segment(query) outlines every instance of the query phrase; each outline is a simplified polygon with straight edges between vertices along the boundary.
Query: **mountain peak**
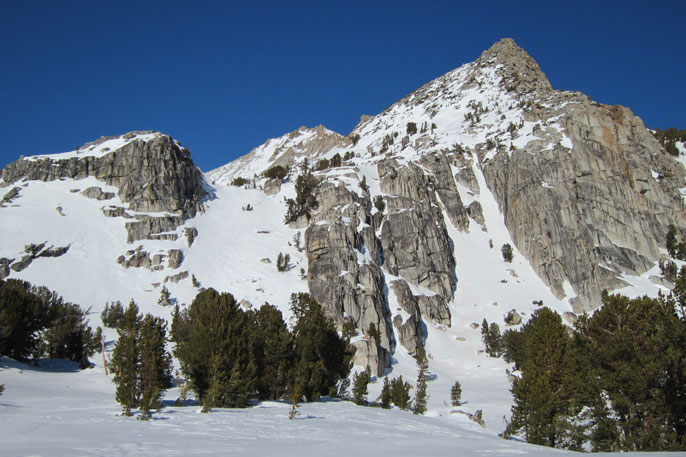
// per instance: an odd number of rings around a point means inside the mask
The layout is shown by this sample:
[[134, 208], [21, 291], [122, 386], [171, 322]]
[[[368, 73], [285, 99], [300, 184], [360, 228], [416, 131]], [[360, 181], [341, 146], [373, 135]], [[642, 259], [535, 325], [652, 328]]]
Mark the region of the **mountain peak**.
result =
[[510, 38], [503, 38], [484, 51], [477, 61], [480, 65], [502, 65], [502, 75], [510, 85], [522, 89], [523, 93], [535, 90], [544, 91], [552, 90], [552, 86], [547, 78], [540, 68], [538, 64], [525, 50], [516, 44], [514, 40]]

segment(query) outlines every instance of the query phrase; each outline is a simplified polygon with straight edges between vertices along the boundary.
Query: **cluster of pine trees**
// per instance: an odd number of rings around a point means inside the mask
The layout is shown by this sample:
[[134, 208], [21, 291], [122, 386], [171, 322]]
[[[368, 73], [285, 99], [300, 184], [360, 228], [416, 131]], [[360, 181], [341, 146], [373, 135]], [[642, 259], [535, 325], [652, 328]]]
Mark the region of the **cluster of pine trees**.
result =
[[172, 359], [166, 349], [166, 320], [148, 314], [143, 317], [139, 314], [138, 306], [132, 300], [127, 308], [116, 322], [116, 326], [119, 337], [113, 352], [110, 364], [116, 385], [116, 400], [122, 405], [125, 415], [131, 416], [133, 408], [140, 408], [141, 419], [145, 420], [151, 418], [151, 412], [160, 408], [164, 391], [171, 386]]
[[353, 351], [348, 342], [339, 336], [331, 320], [327, 318], [317, 301], [305, 293], [292, 294], [291, 309], [294, 319], [291, 330], [284, 321], [281, 312], [274, 306], [266, 304], [257, 310], [242, 310], [232, 295], [209, 289], [200, 292], [187, 309], [175, 311], [171, 328], [172, 341], [176, 343], [175, 355], [205, 411], [215, 407], [248, 407], [251, 399], [273, 400], [286, 399], [298, 401], [302, 398], [311, 401], [323, 396], [337, 396], [339, 384], [349, 375]]
[[88, 357], [92, 356], [101, 343], [101, 328], [95, 332], [88, 326], [86, 314], [78, 305], [66, 302], [57, 294], [44, 287], [34, 287], [28, 282], [14, 279], [0, 280], [0, 354], [18, 360], [25, 361], [31, 359], [36, 360], [43, 357], [69, 360], [77, 362], [83, 368], [91, 366]]
[[686, 130], [673, 128], [669, 128], [665, 130], [655, 129], [653, 134], [669, 154], [675, 156], [679, 156], [679, 151], [676, 146], [676, 142], [682, 142], [686, 143]]
[[547, 308], [538, 309], [520, 331], [507, 331], [503, 338], [506, 360], [513, 362], [522, 375], [514, 381], [512, 389], [515, 401], [505, 434], [523, 436], [527, 442], [548, 446], [581, 450], [610, 451], [686, 450], [686, 318], [684, 312], [686, 304], [686, 271], [682, 270], [673, 293], [666, 297], [630, 299], [624, 296], [604, 294], [601, 307], [591, 317], [581, 316], [572, 329], [564, 325], [559, 315]]

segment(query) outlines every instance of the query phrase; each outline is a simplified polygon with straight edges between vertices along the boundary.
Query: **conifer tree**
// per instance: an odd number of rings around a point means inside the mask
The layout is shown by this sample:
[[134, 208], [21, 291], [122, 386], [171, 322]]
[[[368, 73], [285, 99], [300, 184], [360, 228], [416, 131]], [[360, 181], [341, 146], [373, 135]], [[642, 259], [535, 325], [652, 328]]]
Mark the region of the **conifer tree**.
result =
[[390, 382], [387, 376], [384, 380], [384, 384], [382, 389], [381, 398], [381, 404], [382, 408], [386, 409], [390, 409], [392, 401], [392, 391]]
[[366, 404], [368, 391], [368, 385], [371, 380], [371, 371], [368, 365], [365, 370], [361, 372], [356, 373], [353, 378], [353, 388], [352, 392], [353, 398], [353, 402], [358, 405], [362, 405]]
[[403, 380], [402, 376], [397, 377], [399, 378], [394, 378], [391, 382], [392, 400], [394, 405], [403, 410], [409, 409], [410, 405], [410, 396], [409, 392], [412, 387], [409, 383]]
[[140, 318], [138, 314], [138, 307], [132, 299], [119, 322], [117, 330], [119, 337], [112, 354], [111, 365], [115, 374], [114, 381], [117, 385], [116, 390], [116, 400], [122, 405], [124, 414], [130, 417], [132, 408], [137, 407], [140, 395], [138, 380], [139, 353], [138, 348], [138, 327]]
[[254, 345], [257, 364], [257, 386], [261, 399], [272, 400], [277, 400], [285, 397], [287, 393], [291, 367], [293, 363], [292, 345], [291, 336], [280, 311], [275, 307], [266, 303], [254, 315], [256, 330], [256, 341]]
[[139, 378], [140, 388], [140, 403], [142, 419], [150, 419], [152, 409], [159, 409], [161, 405], [160, 401], [165, 389], [171, 388], [171, 378], [172, 363], [171, 358], [165, 348], [166, 342], [166, 323], [163, 319], [147, 314], [139, 324], [139, 340], [140, 374]]
[[418, 374], [414, 405], [414, 414], [425, 414], [427, 407], [427, 387], [426, 380], [428, 368], [428, 360], [424, 349], [421, 345], [417, 351], [416, 359], [418, 370]]
[[305, 292], [291, 295], [291, 311], [295, 319], [293, 348], [295, 359], [295, 365], [293, 374], [302, 389], [303, 396], [309, 401], [335, 393], [338, 381], [348, 376], [351, 366], [352, 350], [348, 343], [339, 336], [331, 320], [324, 313], [321, 307], [313, 297]]
[[165, 307], [170, 305], [171, 303], [170, 292], [166, 286], [163, 286], [160, 292], [160, 296], [158, 300], [158, 305], [163, 306]]
[[462, 390], [459, 381], [456, 381], [452, 387], [451, 390], [451, 400], [452, 406], [460, 406], [461, 404], [461, 398]]

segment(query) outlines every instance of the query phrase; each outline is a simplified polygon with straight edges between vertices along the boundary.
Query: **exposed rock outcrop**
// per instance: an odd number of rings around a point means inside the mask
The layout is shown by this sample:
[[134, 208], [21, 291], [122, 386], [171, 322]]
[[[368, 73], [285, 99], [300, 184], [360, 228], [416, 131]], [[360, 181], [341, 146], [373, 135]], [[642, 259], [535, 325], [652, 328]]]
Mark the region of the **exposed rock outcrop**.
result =
[[114, 198], [115, 194], [111, 192], [103, 192], [100, 187], [93, 186], [88, 188], [80, 193], [88, 198], [99, 200], [108, 200]]
[[432, 186], [426, 174], [416, 165], [401, 166], [395, 161], [391, 159], [378, 162], [381, 190], [393, 197], [387, 198], [387, 215], [381, 228], [381, 237], [384, 265], [394, 275], [401, 276], [410, 282], [423, 286], [439, 294], [446, 300], [451, 300], [456, 281], [454, 270], [455, 266], [450, 240], [445, 227], [445, 223]]
[[372, 373], [377, 376], [383, 375], [387, 368], [390, 367], [390, 353], [384, 348], [379, 345], [372, 339], [363, 339], [352, 343], [356, 350], [353, 359], [354, 363], [361, 366], [369, 366]]
[[[345, 319], [350, 319], [364, 333], [373, 324], [381, 333], [380, 346], [376, 351], [370, 348], [365, 349], [367, 356], [379, 358], [374, 360], [368, 359], [363, 365], [369, 364], [376, 373], [383, 372], [390, 364], [390, 352], [394, 339], [385, 297], [383, 273], [377, 263], [379, 244], [372, 227], [368, 226], [371, 219], [368, 193], [362, 197], [348, 189], [342, 182], [326, 181], [317, 190], [318, 208], [314, 214], [312, 222], [305, 232], [305, 249], [308, 260], [308, 284], [310, 292], [323, 306], [327, 313], [338, 325], [342, 325]], [[382, 367], [373, 368], [379, 363], [386, 364]]]
[[[164, 221], [150, 222], [151, 216], [140, 222], [127, 224], [130, 242], [142, 239], [157, 239], [153, 235], [173, 230], [187, 218], [193, 217], [202, 207], [202, 200], [208, 196], [202, 185], [203, 181], [202, 174], [193, 163], [188, 150], [180, 146], [167, 135], [157, 134], [153, 138], [145, 140], [134, 139], [118, 149], [99, 155], [71, 156], [63, 159], [39, 158], [21, 159], [10, 164], [1, 172], [4, 182], [12, 183], [20, 179], [50, 181], [63, 178], [80, 179], [92, 176], [118, 189], [117, 194], [122, 202], [129, 203], [129, 211], [148, 212], [167, 212], [178, 216], [164, 217]], [[84, 191], [90, 198], [105, 199], [108, 195], [95, 186]], [[122, 137], [135, 138], [137, 131]], [[177, 225], [172, 227], [172, 221]]]

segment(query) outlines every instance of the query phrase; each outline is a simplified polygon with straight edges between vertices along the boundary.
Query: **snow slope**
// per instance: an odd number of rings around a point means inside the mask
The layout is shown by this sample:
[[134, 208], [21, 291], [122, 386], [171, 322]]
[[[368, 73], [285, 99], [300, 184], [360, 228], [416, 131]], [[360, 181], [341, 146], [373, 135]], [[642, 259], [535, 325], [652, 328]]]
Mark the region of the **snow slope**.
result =
[[[357, 406], [349, 402], [323, 401], [302, 405], [297, 420], [288, 420], [290, 405], [278, 402], [265, 402], [249, 409], [218, 409], [209, 414], [201, 414], [198, 406], [173, 407], [176, 392], [169, 392], [164, 409], [147, 422], [123, 416], [114, 401], [114, 388], [99, 366], [82, 372], [73, 365], [62, 361], [43, 360], [39, 369], [0, 357], [0, 381], [6, 385], [6, 391], [0, 398], [0, 438], [3, 456], [67, 457], [80, 456], [214, 456], [218, 455], [293, 456], [313, 455], [322, 456], [375, 455], [411, 456], [424, 455], [432, 456], [527, 455], [544, 456], [577, 455], [571, 452], [504, 440], [480, 430], [462, 415], [452, 415], [444, 420], [431, 417], [415, 416], [408, 412]], [[640, 453], [646, 457], [664, 455], [656, 453]]]

